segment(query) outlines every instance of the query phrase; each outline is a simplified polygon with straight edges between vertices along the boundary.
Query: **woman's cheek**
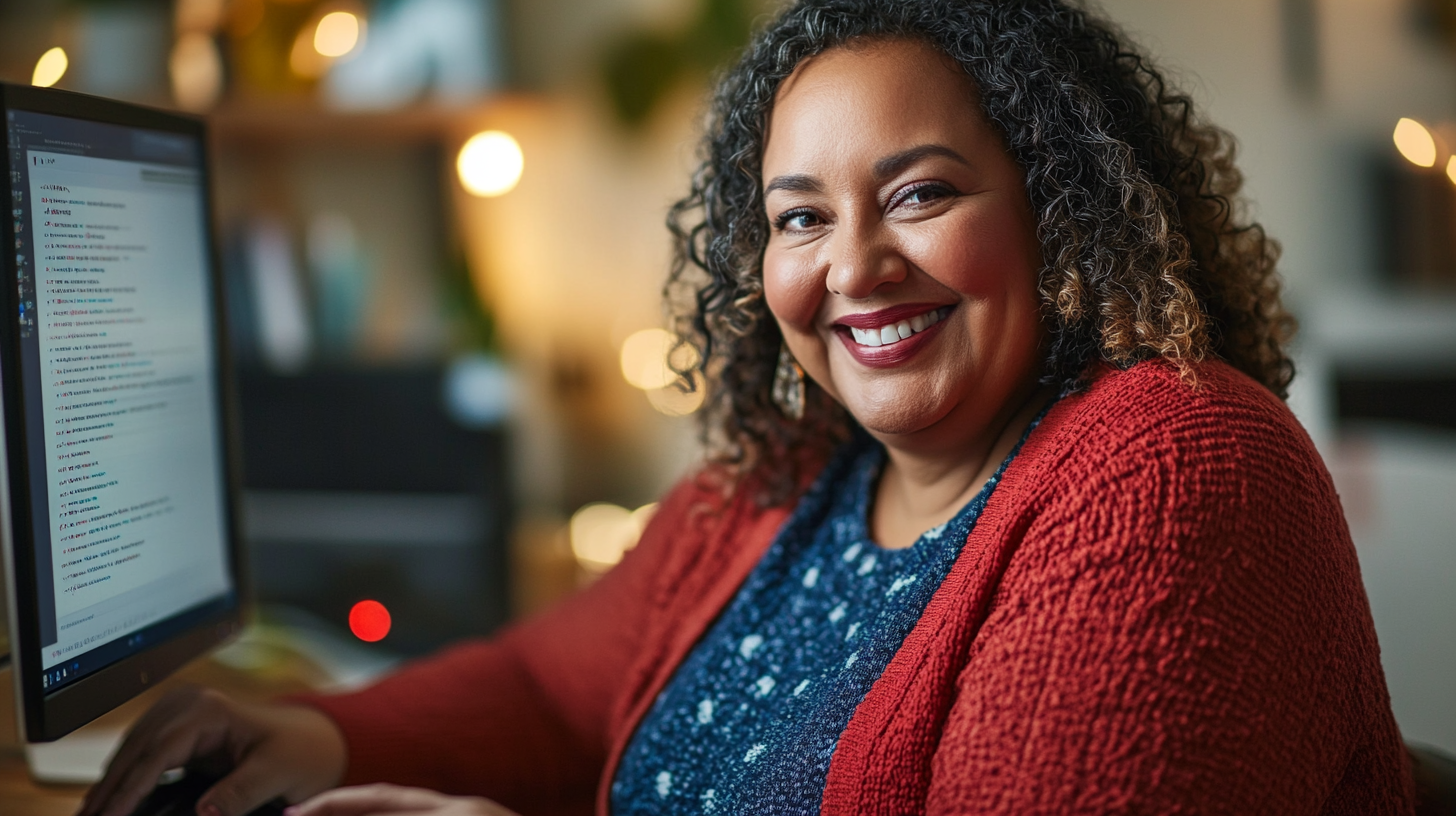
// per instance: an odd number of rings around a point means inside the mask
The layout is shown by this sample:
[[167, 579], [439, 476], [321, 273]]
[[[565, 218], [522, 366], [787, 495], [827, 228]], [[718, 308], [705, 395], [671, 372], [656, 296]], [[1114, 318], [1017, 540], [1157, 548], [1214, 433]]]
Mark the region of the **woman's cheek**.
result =
[[934, 228], [921, 231], [906, 241], [905, 253], [913, 264], [925, 271], [943, 285], [969, 299], [992, 297], [1007, 284], [1008, 273], [1017, 273], [1024, 264], [1018, 247], [1013, 247], [1009, 233], [999, 233], [986, 225], [967, 220], [942, 222]]
[[779, 322], [802, 332], [811, 332], [825, 295], [823, 277], [814, 273], [814, 264], [770, 248], [765, 252], [764, 269], [764, 290], [768, 308]]

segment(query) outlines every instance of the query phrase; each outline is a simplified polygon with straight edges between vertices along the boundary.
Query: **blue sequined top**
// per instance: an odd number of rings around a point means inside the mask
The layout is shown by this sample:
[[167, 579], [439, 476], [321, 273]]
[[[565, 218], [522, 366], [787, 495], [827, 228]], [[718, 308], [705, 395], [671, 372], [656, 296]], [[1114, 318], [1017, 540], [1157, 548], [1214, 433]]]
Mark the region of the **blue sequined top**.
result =
[[958, 556], [987, 500], [1020, 446], [1020, 442], [981, 491], [948, 522], [924, 533], [910, 548], [880, 549], [869, 537], [868, 512], [886, 455], [880, 444], [862, 435], [839, 452], [801, 501], [734, 599], [679, 667], [633, 735], [614, 778], [610, 798], [612, 814], [818, 814], [830, 761], [839, 737], [857, 706], [902, 644]]

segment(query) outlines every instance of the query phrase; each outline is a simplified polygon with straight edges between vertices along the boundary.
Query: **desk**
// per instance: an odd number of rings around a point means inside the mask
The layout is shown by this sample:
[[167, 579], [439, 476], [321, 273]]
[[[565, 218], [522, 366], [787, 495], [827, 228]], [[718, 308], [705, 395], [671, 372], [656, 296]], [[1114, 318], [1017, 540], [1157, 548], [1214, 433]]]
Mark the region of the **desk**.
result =
[[[122, 730], [137, 719], [156, 699], [169, 690], [185, 684], [201, 685], [219, 689], [240, 699], [263, 700], [285, 694], [308, 690], [315, 673], [305, 666], [295, 665], [272, 670], [266, 674], [248, 673], [229, 668], [210, 658], [203, 658], [193, 662], [157, 687], [111, 712], [86, 727], [82, 731], [101, 732]], [[39, 785], [30, 778], [22, 750], [15, 740], [14, 700], [8, 670], [0, 674], [2, 693], [0, 703], [0, 816], [72, 816], [79, 806], [85, 787], [76, 785]]]

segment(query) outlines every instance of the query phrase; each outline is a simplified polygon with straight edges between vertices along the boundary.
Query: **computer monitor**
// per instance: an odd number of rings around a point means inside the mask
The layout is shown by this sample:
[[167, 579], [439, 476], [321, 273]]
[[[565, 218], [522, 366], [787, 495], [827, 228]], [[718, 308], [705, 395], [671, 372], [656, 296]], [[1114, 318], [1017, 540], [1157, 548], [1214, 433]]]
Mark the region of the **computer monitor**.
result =
[[0, 308], [0, 387], [5, 467], [0, 469], [0, 526], [3, 532], [11, 659], [20, 725], [28, 743], [55, 740], [137, 694], [235, 632], [241, 624], [241, 561], [220, 282], [213, 244], [204, 127], [197, 119], [57, 90], [0, 85], [5, 133], [6, 203]]

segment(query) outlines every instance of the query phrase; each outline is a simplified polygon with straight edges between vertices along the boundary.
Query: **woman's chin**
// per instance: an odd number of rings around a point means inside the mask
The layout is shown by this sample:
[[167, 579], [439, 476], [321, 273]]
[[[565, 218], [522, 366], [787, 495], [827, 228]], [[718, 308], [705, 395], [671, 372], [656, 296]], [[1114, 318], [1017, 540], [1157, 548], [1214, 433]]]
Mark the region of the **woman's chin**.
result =
[[921, 400], [908, 400], [904, 401], [886, 402], [871, 405], [849, 405], [850, 413], [863, 428], [877, 437], [903, 437], [929, 428], [941, 419], [946, 412], [937, 406], [928, 406]]

